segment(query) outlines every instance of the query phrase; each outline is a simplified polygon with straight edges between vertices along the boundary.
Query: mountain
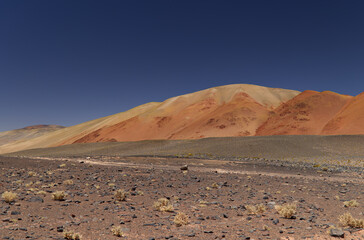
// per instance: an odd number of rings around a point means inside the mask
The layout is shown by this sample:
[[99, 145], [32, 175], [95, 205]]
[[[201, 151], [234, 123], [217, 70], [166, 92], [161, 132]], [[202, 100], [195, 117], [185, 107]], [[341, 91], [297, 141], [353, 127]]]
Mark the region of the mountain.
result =
[[277, 88], [271, 88], [246, 84], [225, 85], [167, 99], [163, 102], [152, 102], [134, 108], [124, 112], [65, 128], [30, 139], [20, 137], [16, 142], [0, 143], [0, 153], [5, 153], [28, 149], [50, 147], [78, 143], [128, 141], [133, 141], [157, 139], [196, 139], [210, 137], [244, 136], [283, 135], [311, 135], [364, 134], [364, 128], [361, 124], [364, 119], [364, 93], [354, 97], [328, 91], [318, 92], [309, 90], [302, 92]]
[[55, 125], [32, 125], [34, 126], [29, 126], [24, 128], [12, 130], [10, 131], [0, 132], [0, 146], [11, 143], [13, 143], [19, 140], [29, 140], [43, 135], [52, 132], [65, 128], [63, 126]]

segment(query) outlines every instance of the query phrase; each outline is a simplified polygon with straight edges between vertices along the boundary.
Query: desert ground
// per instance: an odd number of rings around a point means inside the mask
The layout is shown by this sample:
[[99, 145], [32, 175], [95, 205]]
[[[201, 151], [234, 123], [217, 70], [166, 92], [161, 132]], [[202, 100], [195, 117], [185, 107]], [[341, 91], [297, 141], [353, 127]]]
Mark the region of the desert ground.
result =
[[176, 141], [144, 141], [140, 142], [75, 144], [53, 148], [31, 150], [0, 156], [0, 193], [9, 192], [16, 193], [15, 199], [2, 199], [0, 203], [0, 239], [77, 239], [78, 233], [84, 239], [299, 239], [336, 239], [343, 235], [343, 239], [364, 239], [364, 234], [360, 220], [364, 219], [364, 185], [363, 162], [363, 136], [273, 136], [268, 137], [234, 138], [218, 138]]

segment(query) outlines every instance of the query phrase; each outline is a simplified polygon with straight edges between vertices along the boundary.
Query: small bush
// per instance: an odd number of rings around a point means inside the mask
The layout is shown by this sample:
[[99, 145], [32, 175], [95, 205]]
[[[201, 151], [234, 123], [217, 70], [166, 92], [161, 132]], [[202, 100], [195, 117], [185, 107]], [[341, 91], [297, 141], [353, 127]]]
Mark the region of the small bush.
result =
[[111, 229], [111, 233], [112, 232], [114, 236], [121, 237], [125, 236], [124, 235], [124, 232], [122, 230], [120, 226], [116, 226], [118, 227], [114, 227]]
[[17, 196], [17, 194], [12, 192], [7, 191], [3, 193], [2, 196], [2, 197], [6, 203], [9, 203], [14, 202]]
[[214, 183], [211, 185], [211, 187], [216, 189], [220, 186], [216, 183]]
[[26, 189], [27, 188], [33, 185], [33, 184], [32, 180], [31, 182], [25, 184]]
[[174, 222], [177, 227], [179, 227], [183, 225], [187, 225], [189, 223], [189, 219], [187, 215], [185, 213], [179, 212], [174, 218]]
[[81, 240], [81, 236], [82, 237], [80, 234], [71, 232], [64, 232], [63, 235], [64, 238], [68, 240]]
[[126, 201], [127, 192], [121, 189], [117, 190], [114, 194], [114, 198], [118, 201]]
[[63, 181], [63, 184], [66, 185], [73, 185], [73, 180], [69, 180], [71, 179]]
[[364, 228], [364, 219], [355, 219], [350, 213], [346, 213], [340, 216], [339, 217], [340, 224], [344, 227], [348, 226], [354, 228]]
[[52, 199], [58, 201], [63, 201], [65, 199], [66, 195], [64, 191], [57, 191], [53, 193], [52, 194]]
[[144, 192], [142, 191], [137, 191], [137, 195], [143, 196], [144, 194]]
[[174, 210], [173, 206], [171, 205], [169, 200], [165, 198], [161, 198], [159, 199], [158, 200], [158, 201], [154, 203], [154, 208], [159, 211], [164, 212], [173, 212]]
[[29, 171], [28, 174], [29, 177], [32, 177], [37, 175], [36, 172], [32, 171]]
[[358, 207], [359, 205], [359, 203], [355, 200], [351, 200], [349, 201], [345, 201], [344, 203], [344, 207]]
[[296, 205], [294, 204], [284, 204], [286, 205], [278, 206], [280, 205], [275, 206], [275, 208], [280, 215], [285, 218], [289, 219], [293, 217], [296, 213]]
[[264, 213], [266, 211], [266, 207], [262, 204], [258, 204], [260, 205], [246, 205], [245, 207], [248, 211], [249, 214], [255, 215]]
[[40, 195], [46, 196], [48, 194], [44, 191], [38, 191], [37, 194]]

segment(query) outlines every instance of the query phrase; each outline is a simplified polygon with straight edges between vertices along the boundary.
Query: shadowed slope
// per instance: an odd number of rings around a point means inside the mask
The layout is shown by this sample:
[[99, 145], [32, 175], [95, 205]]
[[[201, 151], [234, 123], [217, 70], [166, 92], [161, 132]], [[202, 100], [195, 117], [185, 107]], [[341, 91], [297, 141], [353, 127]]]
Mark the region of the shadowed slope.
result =
[[26, 140], [30, 140], [30, 139], [38, 137], [48, 133], [56, 131], [64, 128], [63, 126], [53, 125], [33, 125], [35, 126], [30, 126], [20, 129], [11, 130], [11, 131], [0, 132], [0, 146], [2, 145], [11, 143], [21, 139]]

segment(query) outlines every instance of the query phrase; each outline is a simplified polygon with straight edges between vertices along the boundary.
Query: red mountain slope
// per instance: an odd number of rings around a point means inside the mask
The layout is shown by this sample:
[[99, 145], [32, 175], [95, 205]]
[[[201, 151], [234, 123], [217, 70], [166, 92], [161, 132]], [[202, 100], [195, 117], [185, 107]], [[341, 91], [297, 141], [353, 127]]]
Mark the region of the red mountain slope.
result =
[[342, 110], [327, 123], [322, 132], [322, 134], [329, 135], [353, 134], [364, 134], [364, 93], [361, 94], [350, 100]]
[[316, 135], [320, 134], [327, 123], [354, 97], [342, 95], [327, 91], [323, 92], [305, 91], [294, 98], [278, 107], [275, 112], [257, 131], [257, 135], [263, 136], [264, 135]]

